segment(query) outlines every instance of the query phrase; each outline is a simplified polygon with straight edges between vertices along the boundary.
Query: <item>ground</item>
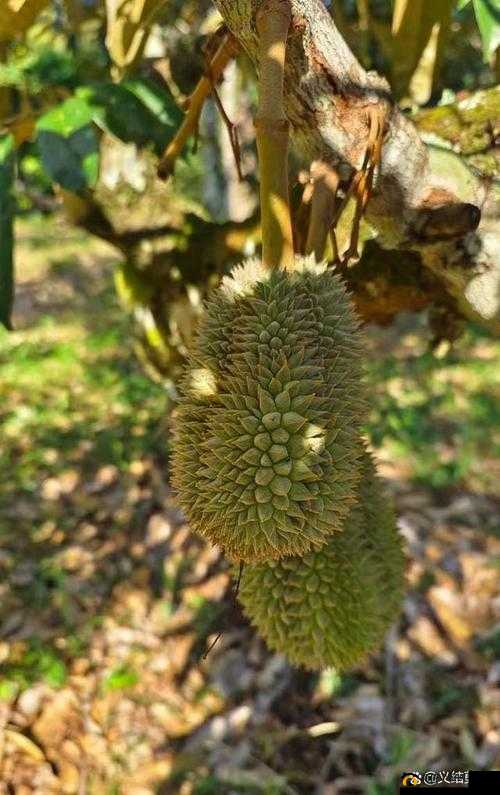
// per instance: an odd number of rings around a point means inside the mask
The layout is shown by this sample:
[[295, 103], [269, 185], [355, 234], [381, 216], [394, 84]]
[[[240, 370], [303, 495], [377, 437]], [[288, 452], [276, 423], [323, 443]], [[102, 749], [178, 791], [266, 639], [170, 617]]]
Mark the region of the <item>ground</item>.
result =
[[[53, 220], [42, 218], [19, 222], [17, 264], [19, 280], [14, 333], [0, 336], [2, 455], [0, 466], [0, 795], [74, 793], [78, 795], [197, 795], [393, 793], [402, 770], [489, 769], [500, 763], [500, 633], [494, 626], [500, 612], [500, 531], [495, 490], [500, 474], [494, 434], [498, 424], [498, 344], [472, 326], [453, 348], [431, 352], [424, 319], [406, 315], [391, 329], [369, 329], [372, 412], [368, 432], [396, 506], [408, 553], [408, 591], [402, 616], [387, 637], [383, 649], [362, 667], [341, 676], [332, 669], [316, 676], [292, 669], [283, 658], [269, 653], [233, 604], [227, 570], [217, 551], [198, 540], [186, 525], [168, 485], [168, 400], [162, 388], [148, 379], [132, 354], [131, 327], [114, 294], [112, 272], [117, 252]], [[224, 635], [205, 659], [206, 648], [220, 630]]]

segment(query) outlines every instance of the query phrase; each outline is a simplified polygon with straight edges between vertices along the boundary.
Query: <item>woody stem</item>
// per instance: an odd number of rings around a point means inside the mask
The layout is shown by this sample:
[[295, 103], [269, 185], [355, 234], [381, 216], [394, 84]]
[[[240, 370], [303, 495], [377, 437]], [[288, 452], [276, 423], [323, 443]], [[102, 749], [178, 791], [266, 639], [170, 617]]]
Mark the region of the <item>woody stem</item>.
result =
[[255, 122], [257, 146], [259, 159], [261, 223], [262, 229], [262, 257], [264, 265], [271, 268], [293, 269], [294, 261], [293, 239], [289, 199], [288, 176], [288, 154], [289, 126], [284, 110], [283, 95], [284, 69], [287, 37], [291, 19], [291, 12], [288, 0], [264, 0], [259, 9], [256, 22], [260, 40], [259, 108]]

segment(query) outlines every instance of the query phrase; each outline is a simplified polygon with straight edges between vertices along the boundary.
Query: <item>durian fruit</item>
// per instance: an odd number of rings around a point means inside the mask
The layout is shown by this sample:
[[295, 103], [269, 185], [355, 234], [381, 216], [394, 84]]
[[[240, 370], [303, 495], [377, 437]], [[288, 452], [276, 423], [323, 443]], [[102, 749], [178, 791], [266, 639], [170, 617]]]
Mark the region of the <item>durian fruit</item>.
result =
[[181, 390], [182, 398], [174, 420], [172, 481], [192, 528], [220, 547], [230, 559], [251, 562], [304, 554], [323, 545], [343, 524], [354, 501], [359, 477], [359, 459], [362, 452], [359, 431], [366, 412], [361, 367], [362, 339], [352, 305], [342, 281], [323, 264], [299, 258], [293, 271], [269, 270], [253, 259], [234, 269], [208, 301]]
[[329, 667], [344, 670], [358, 663], [381, 643], [384, 633], [397, 616], [401, 605], [404, 583], [404, 555], [392, 508], [386, 497], [370, 456], [366, 453], [363, 461], [359, 500], [351, 512], [342, 532], [333, 534], [325, 547], [302, 558], [293, 557], [244, 567], [238, 596], [248, 617], [271, 649], [284, 654], [294, 664], [311, 670]]

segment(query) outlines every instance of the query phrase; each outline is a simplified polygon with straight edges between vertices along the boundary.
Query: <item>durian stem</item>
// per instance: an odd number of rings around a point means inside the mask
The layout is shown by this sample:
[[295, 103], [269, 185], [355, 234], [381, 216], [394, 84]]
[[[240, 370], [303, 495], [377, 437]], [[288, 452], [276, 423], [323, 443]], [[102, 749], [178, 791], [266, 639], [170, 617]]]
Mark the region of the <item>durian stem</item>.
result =
[[315, 161], [311, 167], [311, 177], [313, 181], [313, 188], [310, 217], [306, 247], [306, 254], [314, 254], [316, 261], [320, 262], [324, 259], [327, 240], [334, 216], [336, 196], [339, 183], [339, 175], [335, 169], [322, 161]]
[[294, 253], [288, 182], [288, 153], [289, 125], [285, 115], [283, 99], [284, 68], [286, 52], [286, 42], [291, 20], [290, 0], [264, 0], [258, 11], [256, 21], [260, 42], [259, 109], [255, 120], [257, 145], [259, 160], [261, 221], [262, 231], [262, 261], [269, 268], [279, 268], [292, 269], [294, 265]]

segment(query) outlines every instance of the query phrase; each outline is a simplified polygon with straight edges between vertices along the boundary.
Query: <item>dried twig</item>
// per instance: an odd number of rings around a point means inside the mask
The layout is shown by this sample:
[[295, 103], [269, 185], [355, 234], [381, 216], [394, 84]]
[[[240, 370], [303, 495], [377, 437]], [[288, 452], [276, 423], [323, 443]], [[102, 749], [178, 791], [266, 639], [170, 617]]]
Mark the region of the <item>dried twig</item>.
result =
[[191, 135], [196, 134], [200, 115], [204, 102], [212, 92], [215, 84], [222, 74], [229, 61], [233, 58], [238, 50], [239, 46], [230, 32], [226, 32], [220, 44], [208, 66], [207, 72], [199, 81], [187, 104], [187, 112], [183, 123], [175, 136], [168, 145], [160, 161], [158, 168], [158, 176], [163, 179], [167, 179], [172, 174], [176, 159], [181, 153], [187, 141]]
[[342, 258], [342, 265], [346, 266], [351, 259], [359, 259], [358, 246], [359, 241], [360, 225], [372, 193], [375, 170], [380, 164], [382, 148], [385, 131], [385, 113], [383, 108], [376, 107], [368, 112], [369, 133], [362, 165], [360, 170], [355, 173], [343, 198], [336, 210], [332, 224], [332, 230], [336, 227], [350, 199], [354, 197], [356, 203], [349, 245]]
[[240, 181], [243, 181], [243, 177], [241, 167], [241, 153], [236, 125], [230, 120], [224, 108], [219, 95], [214, 85], [213, 84], [212, 92], [217, 106], [227, 130], [233, 154], [238, 177]]
[[[235, 584], [231, 586], [230, 595], [232, 603], [235, 601], [239, 592], [240, 585], [244, 567], [244, 562], [240, 560], [238, 575], [237, 579]], [[207, 648], [202, 657], [202, 659], [206, 659], [218, 642], [223, 635], [223, 631], [220, 631], [212, 642]]]
[[320, 262], [324, 257], [327, 240], [335, 212], [336, 197], [339, 184], [339, 175], [337, 170], [322, 161], [315, 161], [311, 167], [312, 190], [310, 218], [306, 246], [306, 253], [315, 255], [316, 261]]

